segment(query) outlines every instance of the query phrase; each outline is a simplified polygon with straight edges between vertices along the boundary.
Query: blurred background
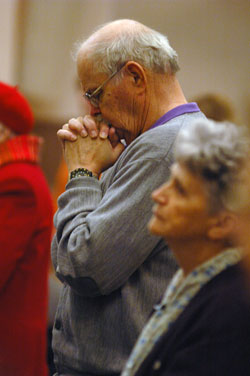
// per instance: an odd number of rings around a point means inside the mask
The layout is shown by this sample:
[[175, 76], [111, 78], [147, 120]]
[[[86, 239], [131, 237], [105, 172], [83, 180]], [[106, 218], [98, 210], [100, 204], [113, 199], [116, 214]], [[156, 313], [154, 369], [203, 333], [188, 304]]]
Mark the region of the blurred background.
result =
[[227, 99], [233, 106], [236, 116], [236, 122], [250, 124], [249, 62], [250, 52], [249, 48], [250, 36], [249, 26], [250, 16], [250, 0], [244, 0], [44, 0], [0, 0], [0, 23], [1, 27], [0, 38], [1, 55], [0, 62], [0, 80], [19, 87], [27, 97], [34, 111], [36, 120], [35, 133], [42, 136], [45, 140], [42, 157], [42, 167], [52, 188], [61, 156], [61, 149], [55, 133], [70, 117], [81, 115], [81, 105], [74, 60], [70, 57], [75, 43], [87, 37], [97, 25], [120, 18], [131, 18], [141, 22], [167, 35], [172, 46], [178, 52], [181, 69], [178, 76], [187, 99], [191, 101], [206, 93], [216, 93]]

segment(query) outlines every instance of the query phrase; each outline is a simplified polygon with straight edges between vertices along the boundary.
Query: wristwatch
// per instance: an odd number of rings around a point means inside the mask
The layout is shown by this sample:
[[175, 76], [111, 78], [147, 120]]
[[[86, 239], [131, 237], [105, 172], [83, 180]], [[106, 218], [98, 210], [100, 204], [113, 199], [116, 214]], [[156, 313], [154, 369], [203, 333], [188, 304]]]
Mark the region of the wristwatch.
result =
[[87, 169], [83, 168], [78, 168], [70, 172], [70, 179], [76, 178], [79, 177], [87, 176], [88, 177], [95, 177], [92, 172]]

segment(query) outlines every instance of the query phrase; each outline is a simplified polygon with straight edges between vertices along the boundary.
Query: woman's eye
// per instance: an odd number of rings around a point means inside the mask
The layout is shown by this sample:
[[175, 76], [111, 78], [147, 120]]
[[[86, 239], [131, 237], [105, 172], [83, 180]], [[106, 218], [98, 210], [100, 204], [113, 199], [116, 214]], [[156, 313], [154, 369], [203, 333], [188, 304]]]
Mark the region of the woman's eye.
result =
[[184, 189], [181, 184], [179, 184], [176, 180], [175, 185], [175, 186], [177, 190], [180, 194], [185, 195], [186, 193], [186, 191]]

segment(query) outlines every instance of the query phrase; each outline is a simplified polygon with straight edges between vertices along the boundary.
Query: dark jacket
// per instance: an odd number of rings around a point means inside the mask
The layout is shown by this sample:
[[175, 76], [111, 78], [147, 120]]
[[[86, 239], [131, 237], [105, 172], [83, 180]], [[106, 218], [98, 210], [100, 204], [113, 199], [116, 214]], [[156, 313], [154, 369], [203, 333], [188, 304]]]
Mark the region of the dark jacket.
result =
[[226, 269], [205, 285], [193, 299], [170, 329], [167, 334], [163, 335], [148, 357], [135, 375], [185, 376], [250, 376], [250, 295], [243, 269], [237, 264]]

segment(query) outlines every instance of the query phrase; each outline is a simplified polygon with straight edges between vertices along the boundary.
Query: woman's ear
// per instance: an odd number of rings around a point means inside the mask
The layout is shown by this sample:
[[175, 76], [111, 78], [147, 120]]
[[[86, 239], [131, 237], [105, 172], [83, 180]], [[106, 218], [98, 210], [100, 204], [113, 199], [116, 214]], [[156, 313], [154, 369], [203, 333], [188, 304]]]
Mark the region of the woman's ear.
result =
[[236, 215], [229, 211], [224, 210], [220, 212], [211, 219], [211, 222], [208, 231], [208, 237], [212, 240], [225, 240], [231, 238], [234, 232], [236, 224], [237, 224], [237, 219]]
[[144, 69], [139, 63], [132, 61], [128, 61], [125, 65], [125, 70], [126, 72], [129, 76], [133, 85], [134, 86], [138, 88], [145, 88], [147, 83], [147, 78], [146, 73]]

